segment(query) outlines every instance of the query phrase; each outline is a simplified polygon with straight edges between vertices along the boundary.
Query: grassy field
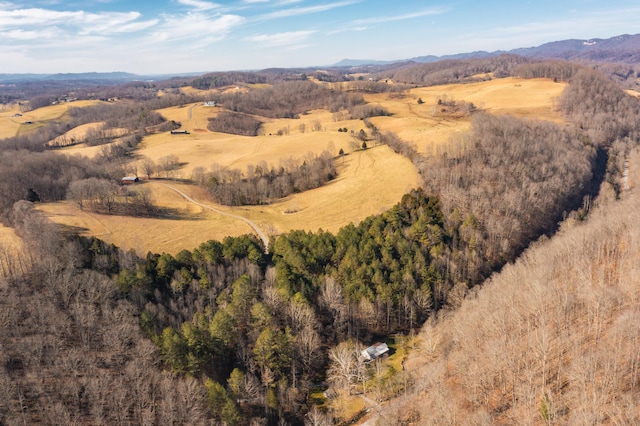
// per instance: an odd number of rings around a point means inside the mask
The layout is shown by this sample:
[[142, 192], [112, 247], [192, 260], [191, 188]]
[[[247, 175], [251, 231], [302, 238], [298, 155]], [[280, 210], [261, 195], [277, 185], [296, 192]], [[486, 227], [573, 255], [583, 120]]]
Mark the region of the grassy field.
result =
[[[237, 168], [244, 171], [248, 165], [266, 161], [268, 165], [278, 166], [282, 160], [303, 158], [327, 150], [336, 157], [341, 148], [347, 155], [337, 159], [338, 178], [323, 187], [303, 193], [294, 194], [269, 206], [224, 207], [215, 205], [200, 188], [182, 183], [179, 188], [198, 201], [253, 221], [270, 236], [294, 229], [337, 231], [342, 226], [381, 212], [396, 204], [405, 193], [420, 185], [420, 177], [411, 162], [382, 145], [361, 151], [349, 132], [367, 128], [361, 120], [337, 120], [335, 115], [327, 111], [313, 111], [297, 119], [266, 119], [259, 137], [246, 137], [207, 131], [208, 118], [216, 115], [220, 109], [199, 103], [159, 110], [166, 119], [178, 121], [190, 134], [172, 135], [168, 132], [146, 136], [137, 153], [140, 158], [147, 157], [158, 163], [164, 156], [175, 155], [183, 165], [173, 177], [189, 179], [196, 166], [208, 169], [214, 164], [226, 168]], [[493, 113], [560, 121], [563, 117], [554, 109], [554, 101], [567, 85], [549, 80], [525, 80], [508, 78], [478, 83], [417, 88], [402, 96], [385, 94], [365, 95], [368, 102], [384, 106], [392, 113], [392, 117], [377, 117], [370, 119], [382, 131], [391, 131], [417, 147], [420, 152], [431, 153], [440, 146], [446, 146], [456, 134], [463, 135], [470, 127], [470, 117], [457, 118], [434, 114], [434, 108], [441, 97], [468, 102]], [[81, 211], [71, 203], [62, 202], [39, 207], [56, 222], [76, 228], [88, 235], [95, 235], [117, 245], [144, 253], [148, 251], [176, 253], [183, 249], [192, 249], [205, 240], [252, 232], [245, 222], [208, 211], [189, 203], [174, 192], [163, 186], [161, 180], [140, 183], [140, 187], [151, 191], [158, 205], [173, 209], [179, 213], [178, 217], [154, 219], [96, 215]], [[64, 151], [93, 156], [101, 147], [84, 148], [77, 146]], [[339, 128], [347, 127], [348, 133], [338, 132]]]
[[82, 142], [86, 137], [87, 131], [92, 130], [99, 129], [104, 123], [99, 122], [97, 123], [89, 123], [73, 128], [64, 134], [49, 142], [51, 146], [60, 146], [60, 147], [72, 144]]
[[[163, 218], [138, 218], [102, 215], [80, 210], [71, 202], [61, 202], [42, 205], [38, 208], [56, 222], [64, 225], [67, 229], [77, 231], [85, 235], [92, 235], [126, 249], [132, 249], [142, 255], [150, 251], [161, 253], [165, 252], [174, 254], [183, 249], [193, 249], [202, 242], [211, 239], [221, 240], [227, 235], [239, 235], [251, 232], [251, 228], [243, 222], [220, 215], [216, 215], [186, 201], [176, 193], [157, 182], [143, 182], [138, 189], [150, 189], [155, 196], [157, 205], [175, 210], [179, 215]], [[189, 188], [190, 193], [197, 192], [197, 188]], [[182, 185], [171, 183], [175, 186], [182, 187]]]
[[[229, 213], [245, 217], [253, 221], [269, 236], [295, 229], [314, 231], [321, 229], [334, 231], [351, 222], [358, 222], [368, 216], [385, 210], [397, 203], [402, 195], [419, 184], [419, 177], [409, 160], [393, 153], [385, 145], [357, 152], [338, 160], [339, 177], [323, 187], [288, 197], [275, 204], [264, 206], [228, 207], [217, 205], [208, 200], [202, 189], [192, 185], [170, 183], [197, 200]], [[93, 235], [124, 248], [133, 249], [143, 254], [148, 251], [174, 253], [184, 249], [193, 249], [202, 242], [211, 239], [220, 240], [229, 235], [240, 235], [253, 232], [245, 222], [212, 212], [190, 203], [163, 185], [163, 180], [142, 181], [135, 189], [147, 189], [152, 192], [157, 205], [175, 210], [179, 215], [174, 217], [152, 219], [99, 215], [80, 210], [71, 201], [39, 205], [39, 209], [56, 222], [87, 235]]]
[[[555, 107], [556, 100], [568, 84], [556, 83], [548, 79], [529, 79], [505, 78], [475, 83], [445, 85], [412, 89], [407, 96], [399, 97], [386, 94], [369, 95], [365, 97], [368, 102], [384, 106], [392, 113], [392, 117], [376, 117], [371, 120], [381, 131], [392, 131], [404, 140], [414, 144], [420, 153], [432, 154], [439, 144], [448, 143], [451, 137], [468, 131], [470, 126], [470, 118], [457, 118], [435, 115], [438, 100], [446, 98], [450, 100], [470, 102], [480, 109], [493, 114], [510, 114], [514, 116], [562, 122], [562, 115]], [[422, 99], [423, 104], [418, 104], [417, 99]]]
[[[27, 132], [31, 130], [36, 129], [51, 120], [59, 120], [64, 118], [70, 108], [75, 107], [80, 108], [98, 103], [101, 101], [76, 101], [72, 103], [61, 103], [45, 107], [22, 113], [18, 105], [4, 106], [0, 111], [0, 139], [16, 136], [23, 132]], [[21, 116], [16, 116], [16, 114], [21, 114]]]

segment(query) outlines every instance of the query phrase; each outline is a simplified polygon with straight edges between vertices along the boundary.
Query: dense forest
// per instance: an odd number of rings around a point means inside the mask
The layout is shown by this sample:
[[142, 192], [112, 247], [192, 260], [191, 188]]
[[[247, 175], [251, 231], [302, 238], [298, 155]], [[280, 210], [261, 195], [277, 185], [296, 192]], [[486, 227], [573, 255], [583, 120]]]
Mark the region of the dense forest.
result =
[[[2, 141], [0, 186], [2, 218], [21, 235], [29, 249], [16, 258], [0, 252], [3, 279], [0, 283], [0, 390], [0, 423], [188, 424], [328, 424], [341, 419], [341, 412], [318, 410], [309, 399], [310, 389], [329, 386], [328, 396], [349, 393], [352, 382], [376, 378], [382, 399], [422, 389], [404, 373], [385, 376], [373, 366], [352, 362], [360, 344], [397, 333], [410, 334], [427, 321], [450, 315], [476, 286], [514, 260], [539, 236], [553, 234], [562, 220], [584, 221], [603, 181], [611, 188], [611, 198], [620, 197], [622, 163], [640, 137], [637, 119], [640, 103], [598, 72], [555, 63], [527, 68], [526, 60], [513, 56], [488, 60], [446, 63], [396, 70], [392, 78], [414, 84], [462, 81], [479, 74], [541, 76], [570, 81], [559, 103], [569, 125], [473, 113], [471, 132], [437, 155], [425, 158], [393, 134], [382, 134], [364, 121], [376, 143], [384, 143], [413, 160], [423, 176], [424, 187], [405, 195], [396, 206], [334, 233], [293, 231], [272, 238], [268, 251], [255, 236], [230, 237], [172, 255], [152, 253], [142, 256], [94, 239], [62, 234], [33, 209], [33, 202], [59, 200], [68, 196], [82, 207], [109, 213], [113, 182], [125, 174], [136, 144], [119, 156], [99, 156], [96, 161], [46, 152], [46, 143], [74, 125], [100, 121], [142, 137], [159, 125], [173, 126], [153, 110], [195, 100], [178, 94], [86, 108], [71, 113], [71, 122], [59, 122], [34, 133]], [[334, 90], [300, 79], [241, 94], [222, 95], [217, 101], [231, 112], [271, 117], [295, 117], [311, 109], [347, 110], [354, 116], [386, 115], [385, 110], [367, 109], [361, 94]], [[276, 169], [263, 164], [239, 171], [199, 176], [215, 197], [257, 203], [281, 196], [277, 182], [288, 179], [290, 189], [303, 190], [313, 186], [296, 181], [311, 178], [310, 167], [327, 177], [334, 175], [330, 155]], [[563, 411], [550, 394], [546, 405], [549, 418], [561, 418]], [[517, 391], [504, 375], [499, 386], [485, 385], [515, 396]], [[477, 407], [491, 395], [470, 383]], [[147, 206], [142, 193], [127, 201], [142, 213]], [[216, 87], [216, 75], [197, 84]], [[137, 85], [126, 90], [147, 90]], [[562, 380], [549, 378], [558, 387]]]

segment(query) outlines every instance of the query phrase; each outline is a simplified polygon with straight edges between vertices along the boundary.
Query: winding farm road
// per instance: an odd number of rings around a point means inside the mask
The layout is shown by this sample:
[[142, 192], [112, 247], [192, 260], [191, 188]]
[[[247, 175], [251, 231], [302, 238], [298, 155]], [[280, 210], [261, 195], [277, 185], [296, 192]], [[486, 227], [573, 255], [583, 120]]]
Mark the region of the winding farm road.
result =
[[269, 240], [265, 233], [251, 220], [241, 216], [225, 212], [197, 201], [192, 198], [187, 194], [175, 187], [168, 184], [161, 184], [179, 194], [188, 201], [201, 207], [222, 215], [243, 221], [247, 223], [256, 233], [261, 240], [263, 241], [266, 253], [268, 253]]

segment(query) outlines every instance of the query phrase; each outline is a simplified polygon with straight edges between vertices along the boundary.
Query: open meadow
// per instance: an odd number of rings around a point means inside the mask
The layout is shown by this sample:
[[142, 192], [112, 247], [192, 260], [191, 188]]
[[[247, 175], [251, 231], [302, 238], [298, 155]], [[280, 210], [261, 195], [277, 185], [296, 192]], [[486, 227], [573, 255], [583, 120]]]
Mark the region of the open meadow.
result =
[[77, 101], [70, 103], [61, 103], [25, 112], [21, 112], [19, 105], [3, 105], [0, 111], [0, 139], [12, 137], [22, 133], [37, 129], [46, 123], [53, 120], [60, 120], [64, 119], [69, 109], [73, 107], [80, 108], [96, 104], [101, 101], [90, 101]]
[[[182, 182], [179, 188], [196, 200], [219, 210], [251, 220], [267, 235], [274, 235], [294, 229], [335, 231], [351, 222], [357, 223], [369, 215], [380, 213], [397, 203], [404, 194], [420, 185], [420, 176], [411, 162], [385, 146], [377, 146], [362, 150], [351, 132], [369, 131], [361, 120], [341, 120], [339, 115], [323, 110], [313, 111], [296, 119], [265, 119], [259, 136], [251, 137], [212, 132], [207, 129], [208, 120], [222, 109], [198, 103], [158, 110], [166, 119], [178, 121], [189, 134], [160, 133], [145, 137], [135, 153], [138, 159], [152, 159], [157, 165], [168, 156], [176, 156], [182, 166], [172, 174], [143, 182], [132, 188], [149, 190], [158, 206], [172, 209], [177, 214], [164, 218], [143, 218], [99, 215], [81, 210], [70, 201], [39, 206], [56, 223], [80, 229], [84, 235], [93, 235], [122, 247], [144, 253], [148, 251], [175, 253], [183, 249], [192, 249], [204, 241], [253, 232], [246, 222], [196, 206], [162, 184], [169, 178], [189, 180], [195, 168], [209, 170], [213, 167], [245, 169], [263, 161], [276, 167], [288, 159], [298, 160], [329, 151], [336, 159], [338, 177], [322, 187], [309, 191], [291, 195], [270, 205], [233, 207], [219, 206], [209, 199], [202, 188]], [[563, 116], [554, 108], [555, 100], [567, 85], [546, 79], [525, 79], [506, 78], [477, 83], [416, 88], [404, 94], [364, 94], [366, 101], [388, 108], [392, 115], [388, 117], [374, 117], [370, 119], [381, 132], [390, 131], [417, 147], [419, 152], [429, 154], [448, 144], [456, 134], [464, 135], [470, 127], [470, 117], [440, 114], [437, 108], [439, 99], [471, 102], [478, 108], [496, 114], [511, 114], [515, 116], [561, 121]], [[93, 156], [100, 152], [100, 147], [75, 146], [60, 152]], [[345, 156], [338, 157], [339, 150], [344, 150]], [[345, 127], [348, 132], [338, 132]]]
[[[469, 130], [471, 121], [469, 116], [458, 117], [447, 114], [442, 114], [438, 107], [438, 100], [473, 103], [477, 108], [492, 114], [509, 114], [515, 116], [559, 122], [563, 121], [562, 115], [556, 108], [556, 100], [567, 86], [565, 82], [554, 82], [549, 79], [524, 79], [510, 77], [480, 82], [464, 84], [452, 84], [411, 89], [407, 95], [384, 94], [366, 95], [364, 99], [373, 104], [378, 104], [388, 109], [393, 114], [389, 117], [375, 117], [370, 120], [383, 132], [389, 131], [415, 146], [419, 152], [428, 155], [438, 151], [442, 144], [448, 144], [452, 137], [463, 134]], [[418, 103], [419, 98], [423, 103]]]

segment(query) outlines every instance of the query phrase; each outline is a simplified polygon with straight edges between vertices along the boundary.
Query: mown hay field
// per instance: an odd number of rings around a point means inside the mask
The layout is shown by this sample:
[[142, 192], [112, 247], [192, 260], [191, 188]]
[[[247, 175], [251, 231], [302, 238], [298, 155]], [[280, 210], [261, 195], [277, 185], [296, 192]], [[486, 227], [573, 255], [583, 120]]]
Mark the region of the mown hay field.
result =
[[[143, 255], [150, 251], [160, 253], [165, 252], [175, 254], [183, 249], [193, 249], [203, 242], [212, 239], [221, 240], [228, 235], [241, 235], [253, 231], [246, 223], [226, 216], [214, 214], [184, 200], [181, 196], [158, 181], [142, 182], [136, 189], [152, 191], [157, 206], [173, 210], [176, 214], [168, 217], [152, 218], [143, 218], [96, 214], [86, 210], [80, 210], [75, 203], [68, 201], [40, 205], [39, 209], [51, 219], [69, 230], [76, 231], [83, 235], [94, 236], [128, 250], [132, 249]], [[204, 194], [197, 187], [171, 183], [171, 185], [187, 191], [194, 197], [204, 198]]]
[[290, 196], [276, 203], [266, 206], [227, 207], [218, 205], [207, 199], [205, 191], [197, 186], [158, 180], [144, 181], [130, 189], [148, 190], [152, 192], [156, 205], [175, 210], [176, 216], [163, 218], [143, 218], [101, 215], [81, 210], [71, 201], [39, 205], [39, 209], [56, 222], [85, 235], [92, 235], [127, 249], [133, 249], [142, 254], [148, 251], [176, 253], [183, 249], [193, 249], [206, 240], [213, 239], [220, 240], [229, 235], [235, 236], [254, 232], [244, 221], [204, 209], [189, 202], [163, 184], [169, 183], [201, 202], [224, 212], [250, 219], [269, 236], [295, 229], [316, 231], [320, 228], [334, 232], [350, 222], [358, 222], [370, 215], [382, 212], [397, 203], [403, 194], [419, 185], [419, 176], [409, 160], [394, 153], [386, 146], [379, 146], [374, 148], [351, 153], [338, 161], [339, 177], [323, 187]]
[[[392, 117], [376, 117], [371, 120], [381, 131], [391, 131], [404, 140], [416, 146], [420, 153], [431, 154], [437, 150], [440, 145], [449, 143], [450, 138], [468, 131], [470, 127], [471, 117], [454, 117], [439, 113], [438, 100], [453, 100], [457, 102], [473, 103], [478, 109], [494, 114], [510, 114], [514, 116], [558, 122], [564, 121], [562, 115], [555, 106], [557, 99], [568, 84], [561, 82], [556, 83], [549, 79], [521, 79], [512, 77], [467, 84], [453, 84], [412, 89], [406, 96], [384, 94], [366, 95], [367, 102], [384, 106], [392, 113]], [[422, 104], [418, 104], [418, 99], [422, 100]]]
[[[339, 177], [320, 188], [292, 195], [268, 206], [224, 207], [208, 199], [204, 190], [193, 185], [181, 184], [179, 188], [199, 201], [223, 211], [250, 219], [270, 236], [295, 229], [335, 231], [351, 222], [357, 223], [369, 215], [380, 213], [397, 203], [404, 194], [420, 185], [420, 177], [411, 162], [383, 145], [360, 150], [359, 143], [350, 132], [369, 131], [361, 120], [345, 120], [327, 111], [313, 111], [296, 119], [263, 119], [262, 134], [256, 138], [211, 132], [207, 128], [208, 119], [220, 111], [219, 107], [206, 107], [200, 103], [159, 110], [167, 119], [178, 121], [190, 134], [171, 134], [167, 132], [145, 137], [137, 152], [139, 158], [149, 158], [159, 164], [164, 156], [175, 155], [183, 166], [171, 177], [189, 180], [194, 169], [199, 167], [209, 170], [213, 164], [223, 168], [237, 168], [244, 172], [247, 166], [264, 162], [277, 167], [282, 160], [303, 158], [327, 150], [336, 157]], [[509, 78], [478, 83], [417, 88], [402, 96], [386, 94], [364, 95], [368, 102], [385, 106], [393, 115], [389, 117], [375, 117], [370, 120], [383, 132], [392, 131], [424, 153], [431, 153], [439, 146], [446, 146], [456, 134], [462, 135], [469, 130], [470, 118], [434, 114], [434, 107], [441, 98], [472, 102], [479, 108], [495, 113], [561, 121], [562, 117], [554, 108], [554, 102], [566, 85], [548, 80], [525, 80]], [[175, 253], [183, 249], [192, 249], [204, 241], [252, 232], [251, 228], [243, 221], [205, 210], [187, 201], [163, 185], [163, 180], [154, 179], [138, 186], [150, 190], [159, 206], [175, 209], [179, 217], [153, 219], [98, 215], [81, 211], [69, 201], [40, 207], [52, 218], [59, 223], [77, 228], [87, 235], [94, 235], [120, 246], [143, 253], [147, 251]], [[75, 147], [73, 152], [90, 155], [100, 151]], [[347, 154], [343, 158], [337, 155], [341, 149]], [[345, 127], [348, 132], [338, 132]]]
[[2, 105], [2, 109], [0, 109], [0, 139], [8, 138], [16, 135], [20, 127], [24, 125], [24, 121], [29, 121], [22, 116], [17, 116], [17, 114], [21, 114], [20, 107], [16, 104], [11, 105]]
[[[23, 132], [36, 129], [49, 121], [63, 119], [70, 108], [74, 107], [81, 108], [99, 103], [100, 101], [87, 100], [85, 101], [77, 101], [70, 103], [61, 103], [40, 108], [26, 112], [21, 112], [18, 105], [5, 106], [0, 111], [0, 139], [16, 136]], [[22, 114], [17, 117], [16, 114]]]

